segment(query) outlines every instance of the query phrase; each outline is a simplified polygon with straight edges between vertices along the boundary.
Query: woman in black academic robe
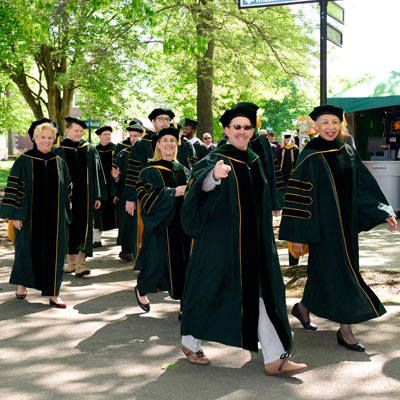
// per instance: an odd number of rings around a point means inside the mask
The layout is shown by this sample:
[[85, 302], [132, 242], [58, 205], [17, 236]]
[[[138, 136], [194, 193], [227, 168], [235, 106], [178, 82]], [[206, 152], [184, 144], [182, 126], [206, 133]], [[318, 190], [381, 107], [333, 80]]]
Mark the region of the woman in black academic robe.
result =
[[314, 120], [319, 136], [308, 143], [300, 155], [294, 173], [288, 182], [280, 229], [279, 238], [293, 242], [294, 251], [300, 255], [304, 254], [305, 250], [304, 244], [308, 244], [309, 252], [307, 272], [308, 276], [302, 300], [293, 307], [292, 314], [299, 319], [305, 329], [314, 331], [318, 327], [310, 321], [310, 312], [340, 324], [337, 334], [338, 344], [355, 351], [366, 350], [357, 340], [352, 332], [351, 325], [379, 317], [386, 312], [382, 303], [364, 281], [359, 270], [358, 234], [386, 221], [390, 224], [390, 230], [394, 231], [397, 225], [394, 212], [375, 180], [362, 162], [357, 152], [340, 138], [344, 139], [343, 109], [330, 105], [324, 105], [315, 108], [310, 117]]
[[45, 119], [34, 122], [28, 132], [34, 140], [36, 145], [34, 149], [28, 151], [17, 158], [11, 170], [0, 210], [0, 216], [12, 220], [15, 236], [15, 258], [9, 283], [18, 285], [15, 295], [19, 299], [24, 299], [27, 294], [27, 288], [35, 288], [41, 291], [43, 296], [49, 296], [51, 305], [61, 308], [66, 308], [66, 304], [59, 298], [59, 293], [64, 271], [63, 271], [67, 240], [66, 230], [70, 219], [69, 196], [71, 187], [69, 171], [64, 160], [51, 151], [56, 134], [55, 124], [49, 120]]
[[183, 232], [180, 220], [180, 211], [188, 177], [188, 172], [185, 167], [176, 161], [177, 147], [179, 136], [179, 130], [169, 126], [158, 131], [154, 139], [155, 145], [154, 157], [149, 160], [149, 164], [140, 173], [136, 187], [137, 195], [141, 205], [141, 214], [144, 225], [143, 241], [137, 264], [140, 271], [137, 279], [136, 296], [140, 307], [146, 312], [150, 311], [150, 302], [145, 294], [159, 290], [167, 290], [173, 299], [182, 299], [186, 267], [188, 262], [190, 245], [190, 240]]

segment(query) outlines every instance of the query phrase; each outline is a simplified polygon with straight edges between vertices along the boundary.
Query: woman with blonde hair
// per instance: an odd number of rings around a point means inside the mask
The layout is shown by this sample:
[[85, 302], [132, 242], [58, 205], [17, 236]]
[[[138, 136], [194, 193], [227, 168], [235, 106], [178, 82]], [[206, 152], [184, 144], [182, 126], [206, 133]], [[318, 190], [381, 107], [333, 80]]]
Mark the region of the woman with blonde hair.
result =
[[18, 299], [25, 299], [27, 295], [27, 288], [34, 288], [41, 291], [43, 296], [49, 296], [50, 305], [60, 308], [66, 308], [66, 304], [58, 297], [63, 276], [63, 271], [67, 240], [66, 229], [70, 219], [69, 197], [70, 189], [70, 176], [66, 163], [52, 151], [57, 131], [55, 127], [55, 123], [48, 119], [44, 119], [33, 122], [28, 132], [35, 145], [33, 149], [26, 152], [16, 159], [11, 170], [0, 209], [0, 217], [11, 219], [15, 235], [15, 257], [10, 279], [10, 283], [18, 285], [15, 294]]
[[180, 219], [180, 212], [183, 200], [183, 196], [188, 178], [188, 172], [186, 168], [176, 161], [179, 136], [179, 130], [173, 127], [167, 127], [158, 131], [154, 138], [155, 145], [154, 156], [149, 160], [149, 164], [141, 171], [136, 185], [137, 197], [141, 205], [141, 214], [144, 225], [144, 230], [142, 246], [136, 263], [139, 271], [135, 292], [139, 306], [146, 312], [150, 312], [150, 302], [145, 294], [159, 290], [167, 290], [173, 299], [181, 299], [183, 294], [183, 288], [185, 277], [185, 272], [189, 256], [190, 240], [183, 232]]

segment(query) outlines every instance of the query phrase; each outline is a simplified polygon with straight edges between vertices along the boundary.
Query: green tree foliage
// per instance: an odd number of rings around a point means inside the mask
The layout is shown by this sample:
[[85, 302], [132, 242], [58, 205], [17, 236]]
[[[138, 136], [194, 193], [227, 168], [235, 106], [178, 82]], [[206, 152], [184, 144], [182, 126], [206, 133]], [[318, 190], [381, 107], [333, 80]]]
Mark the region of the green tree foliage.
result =
[[0, 36], [5, 39], [0, 42], [0, 71], [6, 74], [17, 86], [36, 118], [41, 118], [46, 114], [62, 128], [64, 123], [64, 117], [68, 115], [71, 107], [74, 93], [78, 90], [88, 99], [86, 106], [86, 116], [95, 115], [99, 116], [104, 115], [112, 116], [122, 113], [125, 87], [135, 88], [135, 54], [141, 51], [143, 32], [152, 21], [153, 12], [146, 1], [109, 0], [4, 0], [0, 4]]
[[33, 118], [33, 114], [27, 106], [17, 88], [8, 78], [0, 76], [0, 133], [4, 134], [9, 131], [26, 131]]
[[257, 104], [262, 108], [264, 112], [261, 117], [262, 127], [271, 126], [277, 135], [288, 130], [294, 130], [298, 127], [296, 121], [299, 116], [307, 116], [312, 110], [314, 105], [310, 101], [303, 92], [299, 91], [299, 90], [294, 82], [287, 78], [285, 79], [279, 79], [274, 82], [275, 92], [280, 94], [280, 98], [272, 99], [260, 99]]
[[[165, 12], [165, 16], [152, 30], [153, 35], [163, 40], [163, 48], [154, 44], [150, 56], [156, 55], [157, 63], [153, 68], [159, 68], [160, 73], [154, 76], [149, 85], [155, 93], [169, 103], [180, 109], [188, 116], [200, 115], [203, 107], [207, 108], [210, 101], [215, 115], [221, 115], [224, 109], [239, 101], [253, 101], [276, 97], [276, 78], [284, 79], [288, 82], [295, 82], [299, 78], [307, 76], [307, 68], [315, 60], [313, 50], [314, 43], [310, 38], [311, 28], [300, 13], [295, 14], [287, 7], [271, 7], [248, 10], [239, 10], [235, 0], [187, 0], [180, 3], [180, 7]], [[200, 101], [203, 94], [202, 88], [208, 86], [203, 82], [212, 79], [212, 90]], [[214, 125], [217, 129], [217, 137], [222, 131], [214, 117]], [[210, 128], [206, 127], [200, 133]]]
[[295, 14], [286, 6], [239, 10], [235, 0], [4, 0], [0, 4], [0, 36], [5, 39], [0, 42], [0, 73], [6, 74], [18, 88], [36, 118], [47, 116], [56, 121], [62, 130], [65, 116], [69, 114], [74, 94], [77, 93], [86, 100], [81, 108], [86, 118], [93, 116], [120, 120], [131, 108], [130, 99], [134, 98], [136, 104], [145, 103], [147, 108], [150, 99], [155, 103], [171, 106], [183, 116], [200, 118], [200, 133], [213, 130], [213, 125], [221, 133], [217, 117], [228, 107], [238, 101], [256, 101], [260, 99], [280, 98], [278, 92], [283, 89], [275, 84], [278, 78], [295, 84], [299, 78], [307, 76], [307, 68], [314, 60], [311, 28], [299, 10]]

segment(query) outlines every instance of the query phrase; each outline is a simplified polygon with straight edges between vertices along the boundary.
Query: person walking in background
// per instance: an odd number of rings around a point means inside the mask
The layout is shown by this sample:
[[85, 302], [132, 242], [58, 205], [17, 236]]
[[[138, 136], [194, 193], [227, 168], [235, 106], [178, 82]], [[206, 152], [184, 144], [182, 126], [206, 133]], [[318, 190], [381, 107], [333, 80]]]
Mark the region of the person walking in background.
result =
[[[207, 366], [210, 362], [201, 348], [201, 339], [214, 341], [258, 352], [258, 342], [260, 342], [264, 359], [264, 370], [267, 375], [292, 374], [304, 370], [307, 365], [291, 362], [288, 357], [293, 345], [285, 303], [285, 291], [277, 254], [272, 225], [271, 193], [261, 160], [249, 147], [249, 142], [254, 134], [257, 118], [257, 105], [250, 103], [239, 103], [230, 110], [226, 111], [220, 119], [229, 141], [197, 163], [190, 178], [182, 209], [182, 226], [186, 233], [194, 239], [184, 289], [181, 331], [182, 337], [182, 349], [189, 362]], [[211, 243], [215, 243], [214, 251], [209, 251]]]
[[180, 214], [184, 191], [186, 187], [188, 176], [188, 170], [176, 161], [179, 130], [172, 127], [167, 127], [158, 131], [154, 138], [155, 146], [154, 156], [149, 161], [148, 165], [140, 173], [136, 187], [137, 195], [141, 205], [144, 228], [142, 247], [137, 260], [137, 264], [140, 271], [137, 280], [137, 285], [135, 289], [136, 296], [139, 306], [146, 312], [150, 312], [150, 302], [146, 294], [160, 290], [168, 290], [172, 299], [178, 300], [182, 299], [186, 268], [188, 262], [190, 247], [190, 239], [184, 234], [181, 224]]
[[302, 300], [293, 307], [292, 313], [301, 323], [305, 329], [312, 330], [318, 329], [311, 321], [310, 312], [340, 324], [340, 328], [336, 333], [338, 344], [355, 351], [364, 351], [365, 347], [356, 340], [351, 328], [351, 324], [356, 324], [382, 315], [387, 311], [377, 297], [364, 281], [359, 271], [358, 232], [366, 231], [387, 220], [391, 232], [397, 228], [394, 212], [372, 175], [364, 165], [355, 149], [343, 142], [347, 130], [343, 123], [343, 109], [330, 105], [315, 107], [309, 116], [314, 120], [319, 136], [309, 142], [300, 155], [295, 171], [288, 181], [279, 234], [279, 238], [293, 242], [294, 251], [300, 255], [305, 253], [305, 244], [309, 246], [308, 269], [308, 276]]
[[113, 195], [117, 203], [119, 227], [117, 241], [117, 245], [121, 245], [121, 251], [118, 256], [123, 260], [129, 262], [136, 260], [138, 249], [138, 228], [137, 213], [131, 215], [126, 212], [126, 200], [124, 194], [124, 190], [128, 167], [129, 156], [133, 146], [135, 146], [137, 140], [145, 134], [145, 128], [137, 123], [126, 128], [129, 134], [131, 146], [129, 147], [125, 147], [116, 157], [114, 166], [112, 170], [113, 184]]
[[49, 303], [57, 308], [66, 308], [67, 304], [59, 297], [60, 289], [64, 273], [63, 269], [67, 243], [67, 225], [70, 221], [71, 214], [69, 197], [71, 188], [70, 175], [66, 163], [52, 151], [57, 131], [54, 122], [48, 119], [42, 119], [31, 124], [28, 132], [35, 145], [33, 149], [26, 152], [16, 159], [10, 172], [5, 193], [0, 209], [0, 217], [9, 218], [12, 222], [15, 234], [15, 257], [9, 283], [18, 285], [15, 295], [19, 300], [27, 297], [27, 288], [34, 288], [41, 291], [43, 296], [50, 296]]
[[116, 145], [111, 142], [112, 126], [105, 126], [96, 130], [95, 133], [99, 137], [100, 143], [95, 147], [99, 155], [106, 181], [107, 191], [107, 198], [102, 203], [100, 208], [94, 210], [94, 221], [93, 244], [93, 248], [102, 247], [101, 238], [102, 232], [118, 228], [117, 208], [114, 200], [114, 196], [112, 196], [112, 178], [111, 174], [112, 170], [114, 155]]
[[68, 264], [65, 269], [65, 273], [71, 273], [75, 271], [75, 276], [80, 277], [90, 274], [90, 270], [86, 265], [86, 256], [92, 257], [93, 231], [93, 210], [101, 207], [101, 199], [106, 196], [106, 182], [98, 153], [94, 146], [91, 145], [82, 139], [83, 134], [83, 130], [87, 128], [86, 124], [82, 121], [73, 117], [66, 117], [66, 131], [67, 137], [55, 147], [54, 152], [62, 158], [67, 163], [73, 185], [72, 192], [72, 220], [68, 230]]
[[209, 153], [214, 150], [217, 146], [212, 142], [212, 137], [210, 133], [207, 132], [203, 134], [203, 142], [205, 145], [207, 149], [208, 153]]
[[196, 136], [195, 135], [197, 129], [198, 123], [199, 122], [188, 118], [185, 118], [184, 122], [183, 133], [184, 135], [193, 146], [197, 156], [198, 161], [199, 160], [205, 157], [208, 153], [207, 148], [203, 142]]
[[268, 139], [270, 142], [271, 146], [274, 151], [274, 152], [277, 156], [282, 146], [281, 145], [276, 139], [276, 137], [275, 132], [271, 131], [270, 130], [267, 134]]
[[283, 145], [279, 151], [277, 156], [284, 182], [286, 189], [287, 183], [294, 169], [297, 159], [299, 155], [299, 151], [298, 147], [294, 143], [294, 141], [291, 133], [283, 133]]
[[143, 126], [143, 124], [139, 119], [135, 118], [128, 120], [123, 121], [126, 125], [125, 131], [126, 130], [128, 134], [126, 138], [117, 144], [114, 153], [114, 158], [124, 149], [131, 148], [132, 144], [131, 143], [131, 138], [129, 134], [129, 127], [133, 125], [138, 125]]
[[[278, 153], [277, 159], [279, 166], [280, 171], [283, 179], [285, 191], [286, 191], [288, 182], [292, 174], [296, 162], [299, 154], [299, 149], [294, 143], [292, 135], [293, 134], [287, 133], [282, 134], [283, 138], [283, 145]], [[299, 258], [294, 255], [295, 253], [290, 251], [290, 249], [288, 249], [289, 266], [294, 266], [299, 264]]]

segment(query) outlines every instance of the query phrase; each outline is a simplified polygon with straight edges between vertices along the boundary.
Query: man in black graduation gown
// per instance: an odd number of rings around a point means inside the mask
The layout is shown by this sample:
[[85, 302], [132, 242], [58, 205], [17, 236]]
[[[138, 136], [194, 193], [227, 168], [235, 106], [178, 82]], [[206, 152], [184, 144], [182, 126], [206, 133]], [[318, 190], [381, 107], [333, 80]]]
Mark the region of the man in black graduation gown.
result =
[[217, 146], [212, 141], [212, 137], [210, 133], [207, 132], [203, 134], [203, 142], [205, 145], [207, 149], [208, 153], [209, 153], [214, 150]]
[[184, 135], [193, 146], [196, 152], [198, 160], [199, 160], [205, 157], [208, 153], [207, 148], [203, 142], [198, 138], [195, 135], [197, 129], [198, 123], [197, 121], [187, 118], [185, 118], [183, 131]]
[[66, 117], [66, 131], [67, 137], [56, 146], [54, 152], [66, 161], [71, 177], [73, 187], [72, 190], [72, 221], [69, 226], [68, 237], [68, 266], [64, 269], [67, 274], [75, 271], [75, 276], [80, 277], [90, 274], [90, 269], [86, 267], [85, 256], [92, 256], [93, 228], [93, 210], [100, 208], [102, 199], [105, 195], [106, 182], [98, 153], [94, 146], [82, 140], [83, 130], [87, 128], [86, 124], [82, 121], [73, 117]]
[[116, 148], [114, 152], [114, 158], [115, 160], [120, 151], [124, 149], [132, 148], [131, 147], [131, 142], [129, 134], [129, 127], [137, 124], [143, 126], [143, 124], [139, 119], [135, 118], [129, 120], [125, 120], [124, 122], [126, 126], [125, 130], [128, 132], [128, 136], [123, 140], [121, 142], [117, 143]]
[[[287, 358], [293, 346], [290, 328], [288, 321], [285, 300], [285, 291], [274, 239], [272, 224], [272, 202], [268, 179], [260, 157], [248, 147], [256, 125], [258, 107], [251, 103], [239, 103], [220, 118], [229, 141], [197, 163], [188, 182], [181, 214], [182, 226], [185, 232], [194, 239], [184, 287], [181, 331], [183, 352], [191, 363], [207, 365], [210, 361], [200, 348], [200, 339], [210, 340], [258, 352], [258, 342], [260, 342], [264, 358], [264, 370], [267, 375], [276, 375], [299, 372], [305, 369], [307, 365], [294, 363]], [[209, 251], [211, 243], [215, 244], [213, 251]]]
[[100, 209], [94, 209], [94, 223], [93, 244], [93, 248], [102, 247], [101, 238], [102, 232], [114, 229], [118, 227], [117, 218], [117, 212], [116, 205], [114, 201], [114, 196], [112, 196], [112, 179], [111, 175], [116, 145], [111, 142], [112, 126], [105, 126], [96, 130], [95, 133], [100, 138], [100, 143], [96, 146], [96, 150], [98, 151], [105, 176], [107, 185], [107, 196], [106, 200], [102, 202]]

